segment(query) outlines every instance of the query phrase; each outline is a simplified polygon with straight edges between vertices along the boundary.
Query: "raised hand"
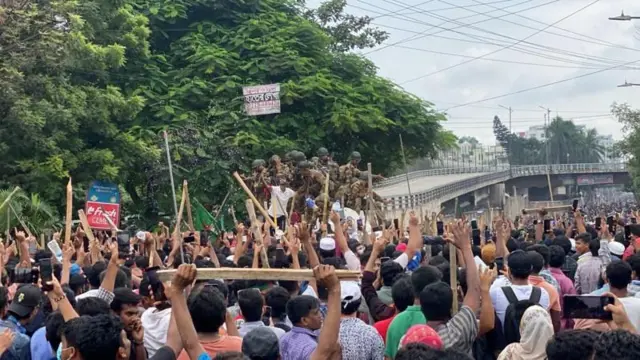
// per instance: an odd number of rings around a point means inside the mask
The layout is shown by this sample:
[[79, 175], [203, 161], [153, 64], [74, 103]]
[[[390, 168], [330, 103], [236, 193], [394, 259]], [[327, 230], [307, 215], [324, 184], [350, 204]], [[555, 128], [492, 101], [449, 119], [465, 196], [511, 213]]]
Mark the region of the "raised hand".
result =
[[463, 221], [459, 220], [450, 227], [451, 231], [454, 237], [445, 239], [449, 241], [455, 246], [460, 249], [464, 247], [471, 247], [471, 230], [469, 226]]

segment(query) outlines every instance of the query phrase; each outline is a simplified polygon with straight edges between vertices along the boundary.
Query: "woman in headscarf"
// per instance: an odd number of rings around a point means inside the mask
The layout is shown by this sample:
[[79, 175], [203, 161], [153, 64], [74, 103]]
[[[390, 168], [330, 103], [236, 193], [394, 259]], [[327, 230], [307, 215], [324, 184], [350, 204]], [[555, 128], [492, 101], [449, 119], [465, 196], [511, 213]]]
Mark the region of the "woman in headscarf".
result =
[[547, 358], [546, 353], [546, 346], [548, 342], [554, 335], [554, 328], [549, 313], [542, 307], [536, 305], [528, 308], [524, 313], [520, 323], [520, 342], [508, 345], [499, 355], [498, 360], [543, 360]]

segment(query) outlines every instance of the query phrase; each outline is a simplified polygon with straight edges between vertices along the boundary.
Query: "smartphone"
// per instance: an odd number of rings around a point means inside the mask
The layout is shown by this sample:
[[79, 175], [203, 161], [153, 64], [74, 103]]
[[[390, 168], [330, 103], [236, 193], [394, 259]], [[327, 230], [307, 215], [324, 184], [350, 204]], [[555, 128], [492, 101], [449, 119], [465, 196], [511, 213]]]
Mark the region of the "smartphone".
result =
[[602, 218], [600, 217], [596, 217], [595, 222], [595, 226], [596, 230], [601, 230], [602, 220], [601, 222]]
[[62, 258], [63, 256], [62, 251], [59, 245], [56, 240], [52, 240], [47, 243], [47, 246], [60, 263], [62, 263]]
[[625, 238], [628, 239], [629, 239], [631, 235], [630, 226], [631, 225], [625, 225], [624, 228]]
[[207, 246], [209, 243], [209, 231], [205, 230], [206, 231], [202, 231], [200, 237], [200, 245], [203, 246]]
[[195, 237], [193, 232], [190, 232], [188, 236], [183, 239], [184, 242], [186, 243], [190, 243], [195, 242]]
[[53, 270], [51, 260], [46, 258], [39, 260], [40, 277], [42, 281], [42, 289], [45, 291], [49, 291], [53, 290], [53, 286], [47, 283], [53, 281]]
[[129, 247], [130, 243], [130, 234], [126, 231], [121, 231], [123, 230], [119, 231], [118, 231], [116, 236], [117, 238], [118, 246], [121, 247]]
[[615, 298], [608, 296], [580, 295], [564, 295], [563, 319], [589, 319], [612, 320], [612, 316], [611, 312], [605, 311], [604, 308], [606, 305], [615, 303]]
[[575, 212], [577, 210], [579, 202], [579, 199], [574, 199], [572, 205], [573, 211]]
[[471, 226], [472, 230], [478, 229], [478, 226], [476, 218], [475, 220], [474, 218], [471, 222]]
[[264, 312], [262, 317], [263, 321], [263, 322], [266, 326], [270, 326], [270, 323], [272, 315], [272, 310], [270, 306], [265, 306]]
[[399, 219], [395, 218], [396, 219], [393, 219], [394, 228], [397, 229], [401, 229], [399, 223]]
[[436, 226], [437, 224], [437, 235], [440, 236], [444, 235], [444, 223], [441, 221], [437, 221]]
[[547, 233], [551, 231], [551, 220], [549, 219], [545, 219], [543, 222], [543, 229], [544, 233]]
[[631, 217], [631, 222], [632, 224], [636, 224], [637, 222], [637, 220], [634, 216], [632, 219]]
[[614, 234], [615, 232], [615, 228], [614, 217], [612, 216], [608, 216], [606, 222], [607, 220], [607, 224], [609, 233]]

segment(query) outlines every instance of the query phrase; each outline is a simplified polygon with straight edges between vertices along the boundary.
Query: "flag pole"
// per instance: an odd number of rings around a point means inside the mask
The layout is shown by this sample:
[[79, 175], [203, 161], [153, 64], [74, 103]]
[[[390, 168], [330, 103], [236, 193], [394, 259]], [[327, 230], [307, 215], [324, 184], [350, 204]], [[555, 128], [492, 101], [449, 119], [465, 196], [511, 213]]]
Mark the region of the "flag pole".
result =
[[[172, 169], [172, 162], [170, 154], [169, 144], [168, 139], [168, 135], [166, 130], [164, 130], [163, 135], [165, 143], [167, 158], [170, 177], [171, 187], [173, 197], [174, 213], [177, 218], [178, 215], [178, 211], [174, 179]], [[181, 245], [180, 247], [181, 260], [184, 264], [184, 251]], [[177, 228], [179, 228], [181, 224], [176, 224]]]

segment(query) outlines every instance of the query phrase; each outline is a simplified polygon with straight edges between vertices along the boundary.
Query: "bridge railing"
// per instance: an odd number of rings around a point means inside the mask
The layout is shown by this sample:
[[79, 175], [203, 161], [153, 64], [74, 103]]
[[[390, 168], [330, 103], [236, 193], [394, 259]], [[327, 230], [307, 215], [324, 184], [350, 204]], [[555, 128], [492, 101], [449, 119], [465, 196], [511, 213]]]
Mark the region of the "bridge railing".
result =
[[[587, 163], [585, 164], [565, 164], [543, 165], [533, 165], [512, 167], [507, 170], [495, 171], [495, 167], [492, 173], [484, 174], [468, 179], [458, 181], [433, 188], [423, 192], [415, 193], [410, 196], [408, 194], [404, 195], [388, 197], [387, 210], [408, 209], [424, 204], [438, 201], [443, 202], [487, 186], [509, 180], [513, 178], [546, 174], [548, 169], [551, 174], [607, 173], [614, 172], [627, 172], [627, 164], [623, 163]], [[428, 176], [448, 175], [451, 173], [441, 173], [432, 175], [423, 175]]]
[[[509, 165], [500, 165], [498, 166], [479, 166], [465, 167], [443, 168], [416, 171], [408, 173], [409, 180], [425, 177], [461, 174], [480, 173], [487, 173], [499, 171], [503, 171], [509, 169]], [[400, 183], [405, 182], [407, 178], [407, 174], [403, 174], [387, 178], [376, 183], [376, 187], [383, 187]]]

